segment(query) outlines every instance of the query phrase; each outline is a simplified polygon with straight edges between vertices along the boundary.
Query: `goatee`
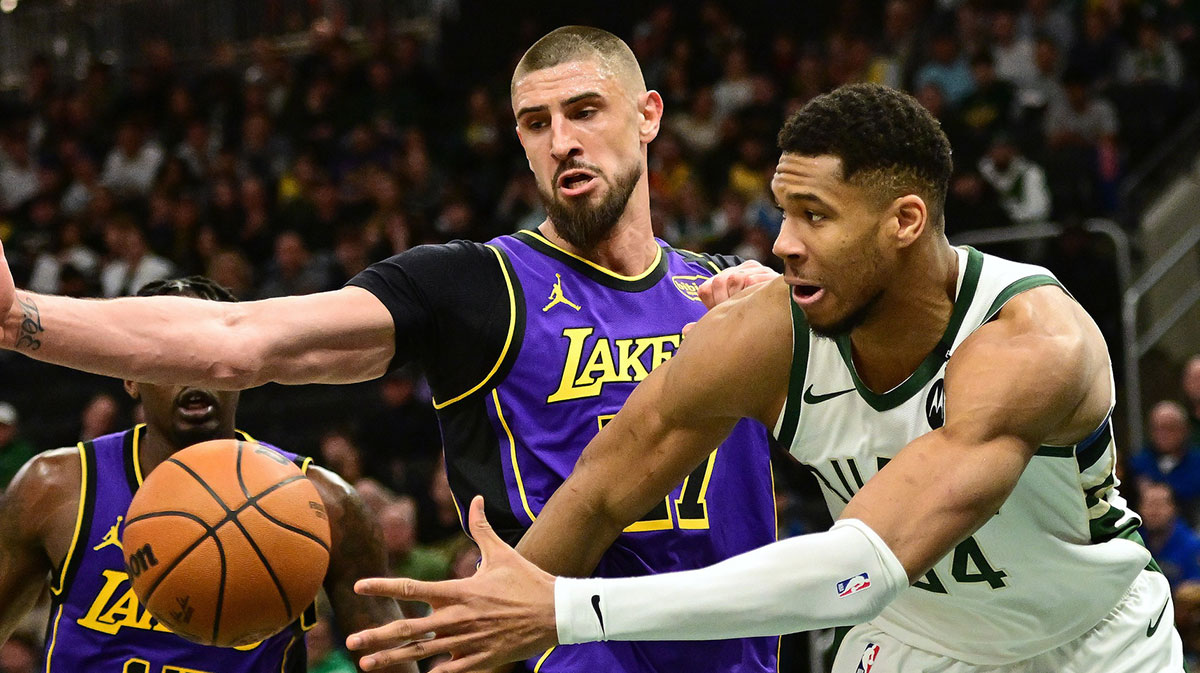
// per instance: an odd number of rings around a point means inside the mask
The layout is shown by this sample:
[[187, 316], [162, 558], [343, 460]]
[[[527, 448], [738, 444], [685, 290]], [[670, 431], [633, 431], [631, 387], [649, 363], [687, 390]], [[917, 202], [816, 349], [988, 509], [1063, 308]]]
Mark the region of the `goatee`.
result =
[[556, 232], [572, 246], [579, 250], [590, 250], [608, 238], [626, 208], [633, 191], [642, 175], [642, 167], [639, 162], [629, 171], [610, 182], [599, 172], [595, 179], [605, 180], [609, 186], [607, 194], [595, 205], [589, 204], [585, 197], [568, 201], [559, 198], [557, 193], [545, 193], [539, 185], [539, 195]]

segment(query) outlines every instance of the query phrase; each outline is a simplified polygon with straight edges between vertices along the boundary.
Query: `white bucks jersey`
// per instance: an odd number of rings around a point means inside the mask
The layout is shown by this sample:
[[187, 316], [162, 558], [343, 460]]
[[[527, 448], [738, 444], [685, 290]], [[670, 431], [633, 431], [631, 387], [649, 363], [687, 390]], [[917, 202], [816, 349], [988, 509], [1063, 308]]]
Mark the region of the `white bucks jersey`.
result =
[[[1108, 420], [1089, 437], [1075, 446], [1043, 446], [1029, 463], [1012, 494], [990, 521], [950, 552], [871, 623], [915, 647], [976, 664], [1006, 664], [1038, 654], [1082, 635], [1109, 613], [1151, 558], [1135, 532], [1140, 522], [1115, 490], [1113, 432]], [[820, 339], [809, 331], [802, 312], [792, 303], [795, 345], [788, 399], [774, 432], [781, 442], [816, 474], [831, 513], [837, 519], [849, 499], [910, 441], [944, 424], [946, 363], [958, 346], [975, 330], [993, 318], [1010, 298], [1034, 287], [1060, 284], [1047, 270], [960, 248], [958, 289], [952, 315], [941, 342], [909, 378], [891, 391], [878, 395], [865, 387], [854, 370], [848, 338]]]

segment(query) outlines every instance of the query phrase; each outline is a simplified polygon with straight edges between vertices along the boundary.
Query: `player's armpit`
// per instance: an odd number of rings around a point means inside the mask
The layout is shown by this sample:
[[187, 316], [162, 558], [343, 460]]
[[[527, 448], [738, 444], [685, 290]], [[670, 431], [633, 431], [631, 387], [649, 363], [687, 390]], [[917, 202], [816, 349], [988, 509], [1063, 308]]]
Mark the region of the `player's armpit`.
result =
[[15, 299], [3, 315], [3, 347], [27, 354], [33, 358], [99, 374], [150, 383], [203, 385], [223, 389], [244, 389], [272, 381], [283, 383], [343, 383], [370, 379], [384, 374], [395, 349], [392, 318], [381, 302], [364, 289], [349, 287], [330, 292], [241, 303], [216, 302], [177, 296], [166, 296], [89, 300], [15, 292]]
[[[323, 585], [329, 598], [339, 633], [347, 634], [382, 625], [405, 618], [396, 601], [389, 598], [359, 595], [354, 592], [354, 583], [363, 578], [389, 575], [379, 526], [365, 504], [350, 485], [333, 472], [311, 465], [306, 474], [320, 493], [330, 519], [331, 541], [330, 565]], [[392, 673], [417, 673], [415, 664], [397, 664], [382, 670]]]
[[7, 639], [39, 597], [55, 564], [61, 564], [72, 539], [78, 508], [81, 471], [78, 451], [72, 448], [45, 452], [27, 462], [0, 496], [0, 570], [0, 644]]
[[857, 493], [842, 513], [842, 518], [859, 518], [876, 531], [902, 563], [912, 581], [920, 577], [957, 544], [989, 520], [1012, 491], [1031, 458], [1042, 444], [1068, 445], [1080, 441], [1104, 421], [1111, 393], [1104, 344], [1091, 321], [1072, 312], [1076, 305], [1054, 287], [1030, 291], [1009, 303], [998, 319], [979, 329], [956, 350], [948, 365], [945, 382], [945, 426], [913, 440]]
[[674, 357], [657, 369], [634, 390], [622, 409], [586, 447], [573, 472], [547, 504], [518, 546], [518, 551], [547, 571], [564, 576], [586, 576], [623, 528], [646, 514], [726, 438], [736, 423], [745, 416], [772, 423], [782, 403], [792, 351], [790, 316], [786, 284], [778, 282], [720, 305], [698, 322]]

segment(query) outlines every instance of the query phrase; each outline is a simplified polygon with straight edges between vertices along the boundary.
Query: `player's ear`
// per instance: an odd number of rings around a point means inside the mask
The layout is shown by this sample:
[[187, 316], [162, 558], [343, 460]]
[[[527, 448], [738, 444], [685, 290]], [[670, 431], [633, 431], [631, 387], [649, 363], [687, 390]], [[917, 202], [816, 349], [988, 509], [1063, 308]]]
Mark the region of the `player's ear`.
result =
[[140, 400], [140, 391], [138, 382], [126, 380], [123, 383], [125, 391], [129, 394], [132, 399], [136, 400]]
[[893, 235], [899, 248], [907, 247], [919, 239], [928, 225], [928, 212], [925, 202], [918, 196], [913, 193], [897, 198], [892, 205], [895, 230]]
[[657, 91], [650, 90], [640, 96], [638, 101], [640, 118], [639, 127], [639, 134], [643, 143], [649, 143], [658, 135], [664, 109], [663, 99]]

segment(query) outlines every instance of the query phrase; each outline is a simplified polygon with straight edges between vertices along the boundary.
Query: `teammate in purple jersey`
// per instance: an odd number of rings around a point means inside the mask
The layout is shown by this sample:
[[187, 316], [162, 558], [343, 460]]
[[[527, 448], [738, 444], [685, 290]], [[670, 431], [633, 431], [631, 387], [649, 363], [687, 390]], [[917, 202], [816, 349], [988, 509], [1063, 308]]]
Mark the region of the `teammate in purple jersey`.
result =
[[[82, 301], [16, 291], [6, 265], [0, 262], [0, 345], [43, 360], [124, 378], [238, 389], [266, 383], [344, 383], [371, 379], [412, 360], [421, 364], [433, 389], [442, 429], [450, 484], [461, 506], [477, 493], [487, 496], [489, 518], [506, 540], [516, 541], [572, 464], [574, 455], [624, 399], [632, 384], [671, 355], [684, 326], [707, 306], [772, 273], [757, 265], [744, 265], [706, 285], [701, 282], [735, 261], [668, 251], [653, 236], [646, 171], [648, 144], [657, 136], [663, 112], [662, 96], [646, 89], [639, 66], [628, 46], [605, 30], [569, 26], [550, 33], [528, 51], [515, 71], [511, 93], [520, 138], [549, 216], [536, 231], [487, 245], [462, 241], [418, 247], [372, 266], [338, 291], [229, 305], [165, 298]], [[637, 547], [613, 550], [613, 573], [690, 569], [774, 538], [774, 525], [765, 433], [756, 428], [745, 436], [750, 446], [721, 450], [646, 519], [659, 529], [634, 531], [621, 540]], [[768, 638], [673, 646], [592, 644], [575, 652], [596, 651], [595, 659], [578, 659], [564, 647], [527, 661], [525, 668], [541, 673], [603, 670], [630, 673], [737, 671], [761, 673], [775, 669], [775, 640]], [[507, 405], [522, 380], [532, 380], [549, 375], [530, 391], [517, 416]], [[584, 576], [594, 569], [546, 561], [547, 570]], [[387, 661], [373, 655], [362, 665], [375, 671]], [[574, 348], [580, 348], [578, 368], [569, 372]], [[565, 425], [556, 418], [580, 404]], [[568, 425], [580, 436], [561, 443]], [[629, 479], [640, 479], [637, 465], [629, 465]], [[510, 243], [536, 249], [518, 254]], [[578, 399], [549, 399], [557, 391]], [[581, 320], [570, 324], [563, 311]]]
[[[143, 404], [147, 423], [68, 448], [46, 452], [28, 462], [0, 499], [0, 602], [0, 642], [4, 641], [49, 583], [52, 606], [40, 670], [50, 673], [89, 671], [139, 673], [182, 670], [211, 673], [303, 672], [306, 667], [304, 632], [316, 622], [315, 610], [311, 606], [283, 631], [255, 645], [237, 649], [201, 646], [172, 634], [141, 607], [127, 580], [121, 537], [126, 510], [143, 477], [175, 451], [198, 442], [221, 438], [252, 439], [233, 427], [239, 393], [125, 381], [126, 390]], [[298, 464], [318, 489], [330, 515], [332, 538], [330, 566], [325, 582], [340, 630], [347, 632], [400, 617], [395, 601], [363, 598], [351, 592], [354, 580], [387, 567], [376, 526], [353, 490], [341, 478], [292, 453], [271, 447]], [[226, 290], [200, 277], [153, 283], [142, 290], [143, 295], [180, 295], [220, 301], [234, 300]], [[395, 671], [416, 671], [412, 665], [396, 666]]]

